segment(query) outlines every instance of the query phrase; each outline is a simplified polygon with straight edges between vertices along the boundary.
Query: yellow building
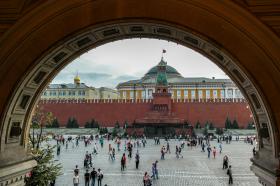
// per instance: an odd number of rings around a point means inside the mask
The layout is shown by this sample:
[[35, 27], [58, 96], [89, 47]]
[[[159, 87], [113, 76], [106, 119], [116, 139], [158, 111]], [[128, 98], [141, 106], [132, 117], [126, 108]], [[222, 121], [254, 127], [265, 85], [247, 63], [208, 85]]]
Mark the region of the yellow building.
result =
[[[172, 99], [197, 99], [234, 98], [243, 98], [242, 94], [235, 84], [229, 79], [220, 79], [200, 77], [191, 78], [187, 77], [183, 77], [176, 69], [168, 65], [167, 64], [166, 71], [167, 79], [169, 90], [172, 95]], [[151, 99], [152, 95], [155, 91], [156, 80], [157, 74], [157, 66], [153, 66], [141, 79], [136, 80], [132, 80], [118, 84], [117, 89], [119, 93], [121, 99]], [[160, 60], [163, 61], [163, 59]]]
[[46, 100], [55, 99], [115, 99], [119, 98], [117, 90], [112, 89], [104, 87], [97, 88], [93, 87], [90, 87], [85, 84], [80, 82], [80, 78], [77, 74], [74, 79], [74, 83], [64, 84], [50, 84], [43, 93], [41, 97], [41, 99], [48, 99]]

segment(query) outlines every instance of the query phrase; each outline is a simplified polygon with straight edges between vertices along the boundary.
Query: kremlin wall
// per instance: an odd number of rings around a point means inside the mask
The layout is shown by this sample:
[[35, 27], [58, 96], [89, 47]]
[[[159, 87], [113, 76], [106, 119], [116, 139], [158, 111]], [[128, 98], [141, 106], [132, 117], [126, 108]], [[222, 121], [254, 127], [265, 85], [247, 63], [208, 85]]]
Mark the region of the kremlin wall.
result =
[[[122, 127], [126, 120], [130, 126], [133, 123], [137, 120], [145, 117], [153, 108], [153, 99], [143, 100], [132, 100], [114, 99], [102, 100], [40, 100], [39, 105], [47, 112], [52, 112], [59, 122], [61, 127], [65, 127], [69, 117], [75, 117], [82, 128], [88, 120], [95, 119], [101, 127], [114, 127], [117, 120]], [[236, 119], [240, 128], [246, 128], [249, 122], [253, 121], [252, 115], [248, 105], [245, 99], [212, 99], [190, 100], [192, 99], [177, 100], [171, 99], [171, 115], [182, 120], [187, 121], [193, 126], [199, 121], [203, 128], [206, 121], [214, 123], [214, 127], [224, 127], [227, 116], [231, 121]]]
[[47, 87], [42, 96], [39, 104], [45, 112], [52, 112], [57, 119], [61, 127], [65, 127], [69, 118], [76, 118], [80, 127], [84, 127], [85, 123], [93, 119], [98, 122], [101, 127], [114, 127], [117, 121], [122, 127], [127, 121], [128, 127], [142, 129], [149, 127], [149, 131], [162, 131], [166, 133], [170, 132], [169, 127], [179, 129], [187, 123], [193, 126], [199, 121], [203, 128], [206, 122], [212, 123], [216, 127], [223, 128], [228, 117], [231, 121], [236, 120], [240, 128], [246, 128], [248, 124], [253, 122], [252, 114], [246, 101], [234, 83], [229, 79], [211, 79], [202, 77], [190, 78], [185, 78], [174, 68], [166, 63], [162, 57], [159, 63], [153, 67], [140, 79], [119, 83], [117, 86], [117, 92], [106, 88], [99, 96], [94, 96], [95, 87], [90, 87], [80, 82], [78, 75], [74, 79], [74, 84], [52, 84]]

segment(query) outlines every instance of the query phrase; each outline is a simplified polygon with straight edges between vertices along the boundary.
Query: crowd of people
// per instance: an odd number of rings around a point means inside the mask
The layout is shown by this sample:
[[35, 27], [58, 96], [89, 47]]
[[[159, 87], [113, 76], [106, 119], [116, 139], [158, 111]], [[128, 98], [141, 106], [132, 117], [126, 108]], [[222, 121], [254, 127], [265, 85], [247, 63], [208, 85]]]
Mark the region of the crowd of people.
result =
[[[92, 151], [86, 151], [83, 164], [84, 166], [84, 182], [86, 186], [95, 186], [96, 181], [98, 186], [102, 186], [103, 174], [100, 168], [95, 169], [93, 161], [94, 157], [99, 153], [99, 148], [103, 148], [105, 138], [107, 138], [108, 144], [108, 159], [113, 162], [116, 161], [116, 153], [122, 153], [120, 160], [120, 168], [121, 172], [126, 171], [127, 167], [128, 159], [130, 160], [134, 158], [135, 162], [135, 169], [138, 170], [140, 165], [140, 149], [145, 147], [147, 143], [146, 137], [142, 136], [138, 138], [133, 138], [129, 137], [123, 138], [117, 137], [113, 139], [109, 134], [105, 137], [97, 135], [95, 136], [84, 137], [78, 136], [74, 138], [70, 136], [65, 139], [64, 136], [56, 136], [55, 138], [57, 142], [57, 156], [61, 155], [60, 154], [62, 144], [67, 151], [71, 143], [72, 148], [79, 147], [80, 142], [83, 142], [85, 147], [92, 147]], [[182, 150], [185, 148], [185, 145], [191, 149], [200, 147], [202, 153], [207, 152], [207, 158], [215, 160], [218, 155], [222, 155], [223, 146], [223, 142], [230, 144], [232, 140], [232, 136], [218, 137], [217, 140], [216, 146], [211, 146], [212, 141], [211, 137], [192, 137], [184, 138], [180, 136], [175, 140], [176, 142], [174, 146], [170, 146], [170, 139], [165, 137], [160, 150], [160, 160], [164, 161], [166, 155], [170, 156], [173, 148], [176, 159], [183, 158]], [[154, 180], [159, 179], [159, 173], [158, 166], [159, 162], [156, 158], [151, 166], [151, 177], [148, 170], [145, 171], [143, 177], [143, 182], [144, 186], [151, 186]], [[233, 184], [232, 167], [229, 163], [229, 158], [227, 155], [223, 155], [222, 169], [226, 170], [226, 173], [229, 178], [228, 184]], [[77, 186], [81, 184], [78, 165], [76, 165], [73, 174], [73, 185]], [[161, 139], [158, 137], [154, 137], [154, 145], [156, 146], [161, 144]], [[251, 144], [254, 139], [252, 138], [246, 138], [245, 142]], [[239, 137], [235, 139], [239, 141]]]

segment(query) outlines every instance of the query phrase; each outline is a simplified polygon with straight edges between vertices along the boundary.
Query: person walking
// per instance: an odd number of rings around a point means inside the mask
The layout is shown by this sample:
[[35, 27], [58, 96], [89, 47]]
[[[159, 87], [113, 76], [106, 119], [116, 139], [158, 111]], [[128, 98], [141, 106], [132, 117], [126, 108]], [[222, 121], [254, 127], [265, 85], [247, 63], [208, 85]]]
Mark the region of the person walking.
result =
[[166, 152], [169, 152], [169, 155], [171, 153], [170, 148], [169, 142], [167, 140], [167, 148]]
[[96, 173], [95, 168], [93, 168], [93, 169], [90, 174], [91, 174], [91, 186], [95, 186], [95, 182], [97, 175], [97, 171]]
[[222, 152], [222, 143], [219, 143], [220, 155]]
[[164, 148], [163, 146], [161, 149], [161, 160], [164, 160], [164, 154], [165, 156]]
[[57, 156], [61, 155], [60, 154], [60, 152], [61, 148], [59, 144], [57, 147]]
[[155, 164], [155, 175], [156, 179], [159, 179], [158, 174], [158, 165], [157, 167], [158, 161], [156, 159]]
[[137, 151], [135, 157], [136, 168], [137, 170], [139, 166], [139, 162], [140, 158], [138, 150]]
[[154, 180], [155, 178], [155, 176], [156, 172], [155, 174], [156, 170], [155, 172], [156, 166], [155, 168], [155, 163], [152, 163], [152, 176], [151, 176]]
[[232, 172], [231, 165], [229, 165], [229, 167], [227, 171], [227, 175], [229, 176], [229, 184], [233, 184]]
[[78, 186], [80, 182], [79, 177], [79, 175], [75, 173], [73, 177], [73, 184], [74, 186]]
[[205, 145], [203, 141], [201, 145], [202, 149], [202, 152], [205, 152]]
[[223, 169], [227, 169], [228, 167], [228, 160], [229, 162], [228, 157], [226, 154], [223, 158]]
[[179, 156], [179, 149], [177, 145], [176, 144], [176, 149], [175, 154], [176, 152], [176, 157], [178, 160]]
[[145, 172], [143, 179], [144, 186], [151, 186], [151, 184], [152, 186], [150, 177], [147, 172]]
[[208, 154], [208, 158], [210, 158], [210, 155], [212, 150], [210, 146], [208, 146], [207, 149]]
[[125, 166], [126, 162], [125, 152], [124, 154], [123, 152], [123, 155], [121, 159], [121, 171], [124, 171]]
[[214, 146], [212, 153], [213, 151], [213, 156], [215, 160], [216, 154], [216, 147]]
[[74, 174], [79, 174], [79, 170], [78, 165], [76, 165], [74, 170]]
[[66, 141], [66, 151], [68, 148], [68, 141]]
[[97, 174], [97, 176], [98, 186], [102, 186], [103, 173], [102, 172], [100, 168], [99, 167]]
[[115, 160], [115, 148], [113, 148], [112, 151], [112, 160]]
[[90, 180], [90, 173], [89, 173], [87, 168], [85, 175], [84, 173], [85, 185], [85, 186], [89, 186]]
[[178, 149], [178, 159], [179, 157], [183, 158], [183, 155], [181, 153], [182, 150], [180, 146]]

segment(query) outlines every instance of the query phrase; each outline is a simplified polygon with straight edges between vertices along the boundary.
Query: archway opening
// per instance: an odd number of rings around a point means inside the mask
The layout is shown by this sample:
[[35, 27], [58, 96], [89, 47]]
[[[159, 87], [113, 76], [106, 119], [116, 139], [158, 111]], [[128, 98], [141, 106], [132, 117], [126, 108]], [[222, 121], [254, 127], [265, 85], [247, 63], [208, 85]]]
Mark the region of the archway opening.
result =
[[[191, 96], [189, 100], [188, 99], [188, 95], [184, 95], [184, 93], [182, 98], [181, 95], [181, 91], [179, 95], [181, 96], [179, 97], [177, 97], [177, 93], [176, 93], [172, 91], [173, 99], [177, 99], [178, 102], [186, 102], [187, 99], [187, 101], [199, 103], [200, 102], [204, 103], [212, 100], [214, 102], [225, 102], [225, 100], [222, 100], [224, 95], [225, 96], [226, 96], [225, 93], [222, 93], [220, 92], [218, 97], [218, 92], [217, 94], [215, 94], [212, 92], [213, 95], [211, 96], [215, 96], [216, 95], [217, 97], [210, 97], [210, 93], [209, 92], [209, 97], [206, 97], [207, 95], [206, 91], [205, 93], [205, 97], [203, 97], [203, 93], [202, 93], [200, 98], [199, 95], [200, 97], [199, 91], [197, 92], [198, 96], [199, 97], [195, 98], [195, 93], [193, 98], [191, 92], [190, 94]], [[54, 105], [58, 103], [54, 98], [55, 97], [61, 95], [59, 96], [63, 97], [63, 93], [60, 94], [59, 91], [63, 92], [62, 88], [61, 90], [55, 90], [59, 92], [56, 93], [56, 95], [50, 95], [50, 91], [54, 91], [53, 90], [49, 90], [45, 96], [49, 95], [52, 96], [48, 98], [52, 99], [53, 98], [53, 99], [50, 104], [54, 104]], [[240, 101], [239, 98], [241, 99], [243, 97], [231, 97], [233, 95], [226, 95], [230, 97], [227, 97], [226, 97], [228, 102], [238, 102]], [[132, 90], [132, 94], [129, 94], [128, 92], [128, 97], [124, 98], [125, 97], [122, 97], [123, 99], [128, 101], [128, 103], [134, 100], [135, 102], [135, 95]], [[77, 101], [75, 101], [74, 105], [76, 104], [88, 102], [82, 99], [77, 99]], [[207, 83], [205, 80], [207, 81], [209, 80], [210, 81], [208, 77], [208, 80], [204, 78], [204, 82], [203, 81], [203, 79], [202, 78], [200, 83], [202, 83]], [[130, 88], [133, 90], [135, 90], [135, 85], [131, 85]], [[80, 85], [81, 81], [77, 82], [76, 77], [75, 79], [75, 83], [79, 83]], [[110, 101], [104, 101], [108, 104], [113, 103]], [[61, 99], [63, 100], [59, 103], [63, 104], [63, 102], [67, 100], [67, 99], [65, 100]], [[182, 63], [178, 63], [180, 64], [179, 68], [184, 66], [181, 66]], [[193, 128], [195, 124], [192, 120]], [[191, 154], [191, 156], [195, 156], [195, 154]], [[112, 174], [112, 176], [115, 176], [111, 173], [110, 172], [109, 175]], [[249, 151], [249, 154], [251, 155], [251, 151]], [[248, 179], [246, 178], [240, 178], [244, 180], [244, 179]], [[221, 85], [219, 88], [223, 88]], [[224, 179], [225, 176], [221, 176], [224, 177], [221, 179]], [[65, 74], [63, 76], [65, 79]], [[248, 175], [247, 175], [247, 177], [251, 177]], [[124, 102], [120, 103], [123, 104], [124, 104]], [[151, 70], [149, 72], [153, 70], [151, 68]], [[204, 88], [208, 88], [210, 87], [206, 87]], [[105, 158], [107, 159], [107, 155]], [[109, 171], [105, 169], [107, 172]], [[72, 171], [70, 174], [72, 175]], [[138, 175], [138, 177], [142, 177], [140, 176]], [[139, 96], [142, 95], [141, 93]], [[210, 77], [212, 77], [211, 74]], [[176, 98], [173, 97], [176, 96]], [[245, 155], [248, 156], [248, 155], [248, 154]], [[248, 159], [248, 157], [247, 157], [247, 161]], [[195, 173], [198, 174], [198, 172]], [[134, 177], [136, 174], [134, 175], [133, 173]], [[63, 109], [62, 107], [61, 110]], [[247, 126], [242, 126], [245, 127]], [[185, 170], [180, 170], [183, 171]], [[217, 184], [215, 181], [214, 182]], [[187, 59], [186, 61], [188, 61]], [[180, 70], [182, 70], [181, 68]], [[195, 85], [197, 86], [199, 85]], [[197, 88], [199, 87], [195, 87]], [[226, 88], [225, 86], [224, 88]], [[203, 122], [205, 122], [204, 120]], [[236, 146], [235, 148], [237, 148]], [[250, 179], [252, 178], [248, 178]], [[72, 74], [73, 76], [73, 73]], [[174, 90], [174, 87], [173, 88]], [[120, 90], [121, 92], [121, 89]], [[45, 98], [46, 100], [46, 97]], [[238, 98], [238, 101], [237, 100]], [[224, 123], [223, 124], [224, 126]], [[218, 146], [217, 147], [218, 149]], [[200, 152], [200, 149], [199, 150]], [[73, 165], [72, 166], [73, 168]], [[248, 169], [248, 166], [247, 167]]]
[[[90, 48], [112, 40], [131, 37], [154, 37], [172, 40], [195, 49], [209, 57], [222, 66], [235, 81], [248, 99], [254, 115], [260, 138], [260, 149], [258, 157], [254, 159], [254, 171], [269, 184], [275, 184], [278, 167], [278, 121], [279, 109], [277, 103], [273, 98], [277, 95], [279, 84], [277, 80], [278, 74], [277, 61], [279, 57], [277, 37], [255, 18], [243, 9], [228, 1], [223, 4], [216, 2], [211, 3], [186, 1], [170, 1], [170, 4], [160, 1], [153, 3], [138, 3], [134, 2], [122, 3], [112, 0], [103, 4], [96, 1], [78, 2], [69, 1], [65, 3], [57, 2], [47, 3], [28, 14], [7, 33], [1, 43], [5, 48], [1, 52], [1, 58], [3, 62], [1, 86], [4, 90], [0, 94], [4, 96], [5, 102], [0, 102], [2, 113], [1, 118], [1, 153], [3, 165], [8, 166], [29, 159], [25, 157], [12, 158], [11, 154], [25, 154], [23, 147], [26, 143], [31, 111], [40, 93], [46, 85], [48, 80], [66, 63]], [[24, 132], [11, 135], [11, 131], [15, 131], [14, 128], [22, 128]], [[12, 65], [18, 70], [16, 74], [11, 73]], [[40, 47], [34, 46], [34, 41], [40, 42]], [[106, 14], [98, 10], [110, 9]], [[24, 27], [18, 35], [17, 30]], [[164, 13], [160, 10], [168, 10], [168, 13]], [[250, 68], [253, 61], [255, 66]], [[43, 36], [49, 36], [46, 40]], [[16, 178], [7, 182], [13, 182]], [[148, 9], [148, 11], [138, 11]]]

